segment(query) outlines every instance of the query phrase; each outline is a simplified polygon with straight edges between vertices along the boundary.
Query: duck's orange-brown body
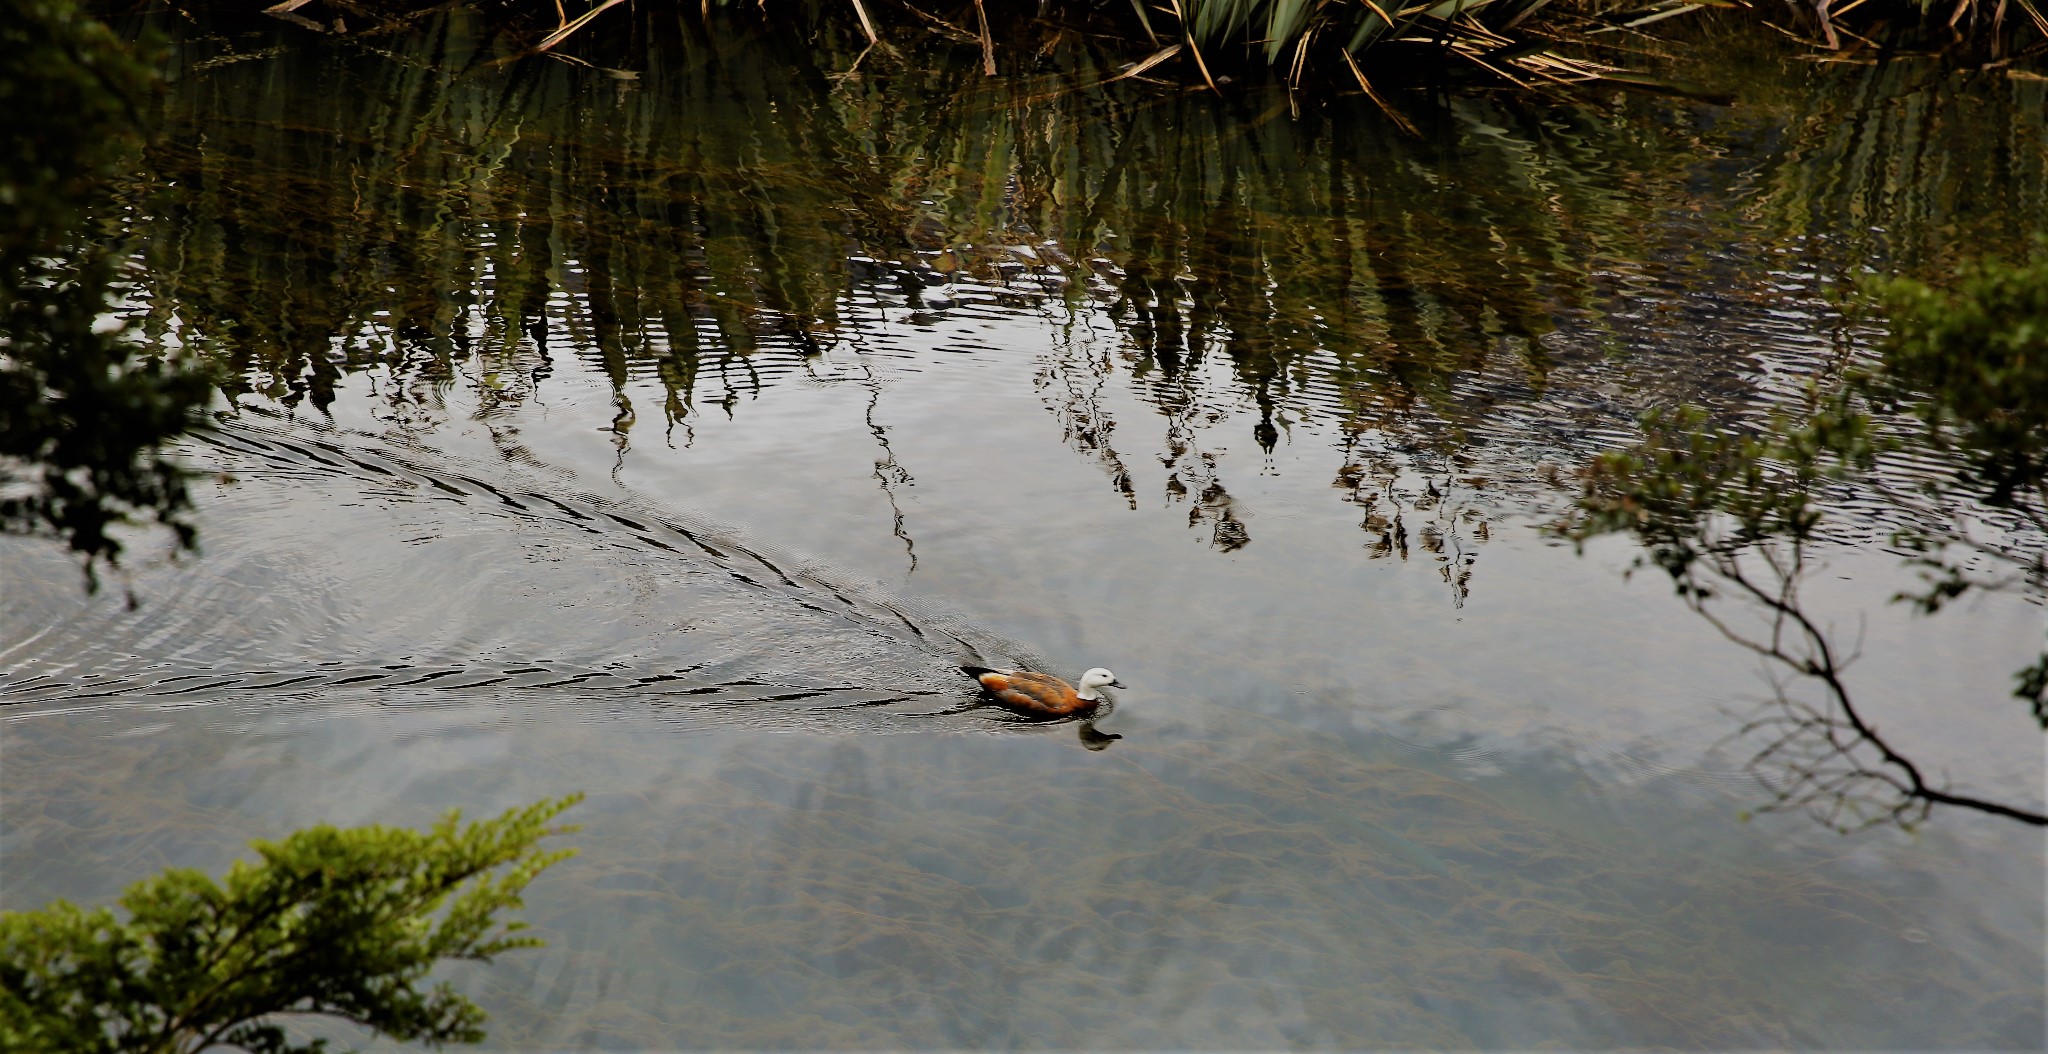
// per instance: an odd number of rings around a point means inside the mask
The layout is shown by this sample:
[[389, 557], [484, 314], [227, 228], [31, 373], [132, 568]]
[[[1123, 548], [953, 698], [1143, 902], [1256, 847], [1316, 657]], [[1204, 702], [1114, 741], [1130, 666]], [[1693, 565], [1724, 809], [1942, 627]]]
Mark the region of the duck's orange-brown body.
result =
[[1100, 699], [1084, 699], [1074, 687], [1057, 677], [1031, 671], [999, 671], [964, 667], [974, 677], [991, 698], [1010, 708], [1033, 716], [1064, 717], [1091, 712], [1099, 705]]

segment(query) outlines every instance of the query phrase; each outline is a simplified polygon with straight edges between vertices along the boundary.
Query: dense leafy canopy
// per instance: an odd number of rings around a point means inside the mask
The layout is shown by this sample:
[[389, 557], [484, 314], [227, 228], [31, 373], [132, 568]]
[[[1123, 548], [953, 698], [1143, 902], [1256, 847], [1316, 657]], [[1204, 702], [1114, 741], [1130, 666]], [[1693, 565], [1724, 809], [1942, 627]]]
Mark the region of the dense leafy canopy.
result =
[[17, 1052], [190, 1052], [222, 1044], [260, 1052], [320, 1051], [325, 1041], [294, 1042], [275, 1017], [282, 1014], [332, 1014], [395, 1038], [439, 1043], [482, 1041], [484, 1012], [445, 982], [422, 988], [428, 972], [441, 960], [482, 960], [539, 941], [513, 935], [524, 923], [498, 923], [499, 912], [522, 907], [521, 892], [533, 878], [574, 850], [540, 851], [540, 838], [574, 829], [546, 825], [582, 796], [539, 803], [463, 827], [453, 812], [427, 833], [376, 826], [346, 829], [323, 825], [293, 833], [281, 842], [256, 841], [260, 863], [236, 862], [221, 882], [193, 869], [177, 869], [133, 885], [120, 900], [126, 920], [108, 908], [84, 909], [60, 900], [38, 911], [0, 914], [0, 1049]]
[[2048, 510], [2042, 489], [2048, 478], [2048, 260], [2027, 266], [1984, 264], [1965, 269], [1949, 291], [1905, 278], [1873, 283], [1894, 322], [1894, 336], [1887, 345], [1883, 370], [1872, 379], [1882, 395], [1903, 405], [1926, 425], [1925, 443], [1961, 454], [1967, 469], [1956, 481], [1992, 507]]

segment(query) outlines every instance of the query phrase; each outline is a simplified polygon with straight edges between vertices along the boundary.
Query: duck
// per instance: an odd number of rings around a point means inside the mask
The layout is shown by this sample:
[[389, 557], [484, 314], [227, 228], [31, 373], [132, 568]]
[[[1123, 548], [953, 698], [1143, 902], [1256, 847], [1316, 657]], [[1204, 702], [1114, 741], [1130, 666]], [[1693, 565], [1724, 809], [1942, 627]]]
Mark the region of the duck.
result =
[[1092, 667], [1082, 675], [1077, 686], [1051, 675], [1027, 670], [998, 670], [974, 666], [960, 666], [961, 670], [977, 680], [984, 692], [1000, 704], [1024, 714], [1043, 717], [1066, 717], [1093, 712], [1104, 699], [1095, 690], [1104, 687], [1125, 688], [1110, 670]]

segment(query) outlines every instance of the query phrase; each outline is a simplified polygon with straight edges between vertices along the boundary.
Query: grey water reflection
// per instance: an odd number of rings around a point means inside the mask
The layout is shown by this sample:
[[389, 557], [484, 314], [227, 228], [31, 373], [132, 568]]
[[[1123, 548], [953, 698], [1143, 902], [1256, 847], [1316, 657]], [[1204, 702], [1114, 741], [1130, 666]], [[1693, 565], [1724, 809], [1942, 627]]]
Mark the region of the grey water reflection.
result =
[[1966, 860], [1945, 830], [1920, 845], [1786, 844], [1733, 821], [1724, 797], [1666, 783], [1614, 794], [1610, 778], [1540, 748], [1459, 761], [1465, 744], [1329, 721], [1329, 709], [1250, 717], [1235, 700], [1181, 701], [1174, 735], [1093, 755], [1043, 737], [677, 734], [657, 708], [510, 705], [456, 697], [432, 709], [240, 707], [205, 718], [132, 709], [8, 726], [9, 897], [110, 895], [121, 876], [172, 864], [219, 867], [242, 837], [320, 819], [422, 822], [447, 805], [482, 811], [572, 784], [590, 790], [578, 857], [536, 889], [528, 910], [549, 948], [454, 975], [493, 1012], [493, 1045], [510, 1048], [1277, 1048], [1294, 1046], [1516, 1048], [1551, 1039], [1576, 1046], [2030, 1048], [2040, 1030], [2037, 951], [1981, 927], [2014, 921], [2010, 907], [1977, 917], [1957, 904], [1996, 905], [2024, 875]]
[[[584, 789], [582, 855], [534, 887], [530, 914], [551, 947], [464, 972], [503, 1047], [2038, 1047], [2044, 1019], [2040, 843], [1968, 817], [1839, 839], [1786, 816], [1737, 821], [1758, 797], [1721, 740], [1755, 676], [1664, 597], [1621, 582], [1612, 550], [1579, 560], [1529, 530], [1573, 460], [1629, 434], [1636, 409], [1682, 398], [1736, 417], [1777, 405], [1860, 349], [1829, 295], [1867, 265], [1939, 268], [1965, 247], [2018, 248], [2044, 204], [2044, 84], [1911, 64], [1814, 69], [1723, 41], [1699, 43], [1744, 95], [1736, 109], [1624, 96], [1576, 106], [1461, 99], [1408, 138], [1353, 107], [1303, 111], [1253, 89], [1224, 100], [1099, 81], [1116, 58], [1070, 43], [1023, 77], [990, 80], [753, 38], [647, 18], [634, 81], [556, 61], [501, 64], [483, 24], [454, 8], [400, 37], [321, 39], [183, 19], [159, 136], [118, 220], [141, 244], [129, 305], [148, 340], [193, 345], [227, 366], [236, 412], [187, 453], [207, 471], [203, 559], [138, 571], [139, 613], [83, 598], [57, 554], [12, 541], [0, 555], [0, 874], [6, 905], [100, 897], [165, 864], [220, 867], [247, 838], [317, 821], [411, 823]], [[1844, 545], [1814, 595], [1869, 618], [1872, 705], [1965, 781], [2025, 792], [2040, 781], [2039, 733], [2004, 698], [2003, 658], [2038, 640], [2038, 611], [1992, 607], [1921, 625], [1883, 606], [1891, 557]], [[946, 711], [968, 696], [952, 664], [1015, 660], [1067, 672], [1106, 663], [1132, 685], [1097, 730]]]
[[1371, 692], [1226, 686], [1216, 664], [1251, 664], [1232, 652], [1178, 674], [1156, 667], [1144, 700], [1109, 717], [1125, 739], [1103, 754], [1077, 749], [1061, 728], [925, 714], [944, 692], [942, 658], [1001, 639], [629, 500], [585, 495], [535, 469], [471, 464], [361, 436], [240, 423], [189, 453], [222, 474], [202, 523], [215, 553], [191, 567], [146, 571], [140, 617], [80, 597], [60, 555], [10, 542], [5, 626], [11, 684], [0, 779], [8, 903], [109, 897], [127, 879], [169, 865], [221, 867], [247, 838], [318, 820], [419, 822], [452, 805], [479, 812], [572, 786], [590, 791], [578, 857], [534, 891], [529, 912], [549, 948], [455, 975], [492, 1011], [494, 1043], [508, 1047], [1516, 1047], [1559, 1038], [1578, 1046], [2024, 1046], [2040, 1027], [2037, 859], [1970, 821], [1843, 842], [1798, 826], [1737, 823], [1741, 791], [1684, 770], [1624, 772], [1565, 736], [1385, 705], [1443, 688], [1388, 664]]

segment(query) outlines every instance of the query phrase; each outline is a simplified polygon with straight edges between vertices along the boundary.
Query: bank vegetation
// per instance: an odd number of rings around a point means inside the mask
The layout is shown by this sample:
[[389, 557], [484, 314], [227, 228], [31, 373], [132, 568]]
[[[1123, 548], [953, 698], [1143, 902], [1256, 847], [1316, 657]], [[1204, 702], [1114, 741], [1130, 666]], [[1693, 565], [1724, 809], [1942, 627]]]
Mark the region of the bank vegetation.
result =
[[[961, 50], [950, 62], [977, 63], [989, 77], [1031, 68], [1048, 49], [1075, 35], [1115, 44], [1128, 55], [1112, 77], [1163, 80], [1217, 92], [1246, 77], [1278, 77], [1292, 89], [1359, 91], [1386, 105], [1376, 84], [1472, 79], [1536, 90], [1604, 80], [1685, 93], [1685, 82], [1644, 76], [1639, 59], [1673, 18], [1712, 18], [1737, 22], [1747, 31], [1791, 38], [1823, 60], [1870, 61], [1874, 55], [1904, 50], [1957, 52], [1980, 64], [2022, 66], [2048, 49], [2048, 16], [2039, 0], [1421, 0], [1000, 0], [699, 0], [674, 9], [705, 22], [794, 33], [813, 40], [831, 36], [885, 52]], [[569, 54], [598, 36], [630, 34], [631, 8], [665, 15], [658, 4], [620, 9], [626, 0], [481, 0], [475, 5], [503, 19], [520, 55]], [[322, 33], [392, 32], [450, 4], [447, 0], [281, 0], [263, 12]], [[221, 8], [224, 0], [173, 0]]]

